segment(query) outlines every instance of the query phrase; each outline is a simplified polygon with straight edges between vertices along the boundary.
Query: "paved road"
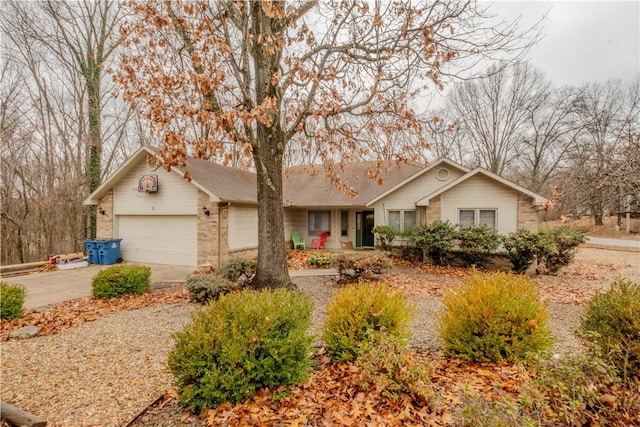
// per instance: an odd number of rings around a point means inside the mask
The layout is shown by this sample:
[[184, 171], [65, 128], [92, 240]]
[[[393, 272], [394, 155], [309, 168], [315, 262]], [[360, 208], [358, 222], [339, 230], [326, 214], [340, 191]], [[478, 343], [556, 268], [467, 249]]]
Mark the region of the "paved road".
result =
[[613, 239], [607, 238], [603, 238], [587, 236], [587, 243], [598, 245], [612, 246], [616, 247], [627, 248], [633, 248], [640, 249], [640, 241], [636, 240]]

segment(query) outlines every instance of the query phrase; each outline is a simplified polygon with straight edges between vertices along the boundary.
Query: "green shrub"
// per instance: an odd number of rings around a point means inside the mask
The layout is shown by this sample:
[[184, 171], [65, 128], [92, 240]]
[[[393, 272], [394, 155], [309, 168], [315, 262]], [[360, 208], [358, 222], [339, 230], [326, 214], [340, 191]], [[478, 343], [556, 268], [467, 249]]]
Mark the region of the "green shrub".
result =
[[243, 258], [235, 258], [228, 261], [217, 270], [217, 273], [229, 281], [244, 285], [250, 283], [256, 273], [256, 262]]
[[311, 300], [299, 293], [281, 290], [256, 292], [247, 290], [223, 296], [192, 316], [192, 322], [174, 336], [175, 345], [168, 355], [168, 365], [175, 378], [176, 387], [180, 399], [192, 412], [214, 407], [225, 401], [239, 402], [251, 396], [260, 388], [283, 386], [305, 382], [310, 361], [310, 348], [312, 336], [308, 334], [313, 306]]
[[307, 257], [307, 264], [315, 266], [327, 266], [331, 264], [332, 260], [332, 254], [328, 252], [311, 252]]
[[541, 303], [534, 283], [525, 276], [520, 276], [504, 273], [484, 274], [474, 271], [460, 288], [446, 293], [443, 300], [446, 309], [439, 318], [439, 333], [444, 342], [445, 352], [472, 361], [509, 361], [526, 359], [528, 355], [544, 352], [552, 343], [551, 334], [546, 325], [547, 318], [546, 305]]
[[524, 383], [520, 397], [522, 411], [539, 421], [535, 425], [553, 426], [614, 425], [626, 425], [626, 423], [613, 422], [617, 417], [618, 408], [611, 408], [598, 398], [603, 395], [608, 393], [607, 388], [614, 385], [615, 374], [608, 365], [598, 358], [579, 356], [573, 356], [566, 359], [560, 358], [553, 360], [539, 360], [532, 370], [536, 377]]
[[378, 344], [391, 340], [401, 346], [406, 345], [410, 336], [409, 323], [413, 313], [408, 305], [406, 295], [398, 292], [392, 292], [386, 283], [363, 283], [355, 285], [351, 285], [337, 291], [327, 306], [327, 317], [324, 324], [322, 336], [331, 358], [335, 360], [346, 361], [356, 359], [367, 352]]
[[196, 302], [203, 303], [217, 299], [221, 296], [240, 288], [238, 285], [226, 279], [218, 274], [207, 274], [203, 275], [191, 275], [186, 278], [186, 286], [191, 300]]
[[524, 274], [529, 267], [536, 259], [536, 249], [538, 246], [538, 236], [525, 229], [521, 229], [514, 233], [510, 233], [502, 238], [504, 247], [507, 252], [507, 257], [513, 266], [513, 271], [519, 274]]
[[398, 234], [397, 230], [387, 225], [379, 225], [375, 227], [371, 230], [375, 233], [378, 243], [378, 246], [385, 251], [391, 251], [392, 247], [392, 243]]
[[388, 269], [392, 265], [388, 256], [382, 254], [368, 255], [348, 255], [342, 254], [333, 259], [332, 264], [338, 271], [340, 278], [338, 283], [350, 283], [357, 282], [364, 279], [376, 279]]
[[138, 265], [115, 265], [100, 271], [92, 278], [92, 296], [95, 298], [101, 298], [105, 299], [112, 298], [127, 294], [133, 294], [140, 295], [150, 290], [150, 279], [151, 271], [149, 267]]
[[462, 405], [456, 412], [459, 419], [458, 425], [465, 427], [512, 427], [516, 426], [533, 427], [538, 425], [533, 419], [522, 412], [514, 398], [506, 393], [502, 392], [498, 396], [492, 395], [486, 396], [481, 393], [471, 393], [466, 390], [461, 400]]
[[560, 268], [569, 264], [573, 259], [577, 248], [580, 244], [585, 242], [585, 235], [580, 231], [567, 226], [551, 229], [540, 229], [539, 234], [538, 243], [536, 251], [536, 255], [539, 263], [543, 264], [547, 272], [554, 274], [558, 272]]
[[364, 392], [375, 388], [382, 396], [395, 400], [403, 400], [406, 396], [418, 406], [432, 409], [435, 401], [435, 393], [431, 385], [432, 367], [413, 351], [408, 351], [392, 342], [388, 342], [374, 347], [356, 361], [356, 365], [362, 367], [364, 371], [359, 383]]
[[483, 225], [470, 227], [459, 230], [456, 236], [459, 242], [459, 246], [462, 251], [462, 256], [467, 265], [481, 267], [485, 266], [491, 254], [496, 251], [501, 241], [500, 235], [494, 230], [489, 228], [486, 224], [481, 224]]
[[437, 220], [431, 223], [422, 224], [413, 229], [409, 237], [414, 245], [422, 249], [425, 255], [429, 257], [434, 264], [439, 265], [448, 265], [450, 253], [456, 236], [456, 226], [447, 221]]
[[619, 278], [613, 283], [607, 292], [594, 296], [589, 302], [580, 322], [579, 335], [590, 348], [614, 366], [623, 380], [627, 382], [634, 376], [640, 378], [640, 284]]
[[10, 319], [23, 316], [23, 306], [26, 294], [26, 290], [24, 286], [20, 284], [10, 284], [1, 280], [0, 285], [0, 319]]

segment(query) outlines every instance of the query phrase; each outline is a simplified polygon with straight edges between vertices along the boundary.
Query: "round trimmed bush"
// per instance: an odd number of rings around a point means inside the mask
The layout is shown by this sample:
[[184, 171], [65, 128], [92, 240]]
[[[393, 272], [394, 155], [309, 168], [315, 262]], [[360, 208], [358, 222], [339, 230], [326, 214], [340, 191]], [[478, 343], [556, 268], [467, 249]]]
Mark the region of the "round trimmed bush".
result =
[[0, 284], [0, 319], [11, 319], [23, 316], [23, 306], [26, 294], [26, 290], [24, 286], [20, 284], [12, 284], [2, 281]]
[[187, 277], [185, 284], [188, 291], [190, 300], [200, 303], [207, 303], [208, 301], [218, 299], [219, 297], [228, 293], [235, 289], [240, 289], [240, 286], [218, 274], [206, 274], [202, 275], [191, 275]]
[[445, 308], [439, 319], [439, 333], [444, 342], [445, 352], [470, 361], [481, 361], [486, 362], [523, 360], [531, 355], [543, 353], [550, 347], [553, 341], [547, 325], [546, 304], [540, 302], [538, 292], [534, 283], [525, 276], [518, 276], [507, 273], [484, 274], [474, 271], [460, 288], [446, 293], [443, 300]]
[[151, 270], [149, 266], [133, 265], [114, 265], [98, 272], [92, 280], [92, 296], [95, 298], [108, 299], [130, 294], [137, 295], [142, 295], [150, 290], [150, 280]]
[[308, 334], [313, 306], [313, 301], [299, 293], [280, 289], [273, 291], [256, 292], [245, 290], [223, 296], [192, 316], [192, 322], [174, 336], [175, 345], [168, 355], [168, 365], [175, 378], [175, 384], [181, 402], [194, 412], [217, 406], [225, 401], [239, 402], [251, 396], [260, 388], [269, 387], [273, 388], [305, 382], [308, 374], [312, 336]]
[[366, 353], [374, 346], [391, 341], [401, 346], [406, 346], [410, 337], [409, 322], [412, 318], [413, 310], [408, 306], [406, 294], [391, 291], [387, 284], [382, 282], [351, 285], [338, 290], [327, 306], [327, 317], [324, 324], [322, 337], [333, 360], [342, 361], [354, 360]]
[[601, 356], [615, 367], [618, 374], [626, 381], [635, 376], [640, 377], [640, 284], [624, 279], [617, 279], [606, 293], [596, 295], [589, 301], [586, 310], [581, 319], [579, 334], [586, 344], [596, 350]]

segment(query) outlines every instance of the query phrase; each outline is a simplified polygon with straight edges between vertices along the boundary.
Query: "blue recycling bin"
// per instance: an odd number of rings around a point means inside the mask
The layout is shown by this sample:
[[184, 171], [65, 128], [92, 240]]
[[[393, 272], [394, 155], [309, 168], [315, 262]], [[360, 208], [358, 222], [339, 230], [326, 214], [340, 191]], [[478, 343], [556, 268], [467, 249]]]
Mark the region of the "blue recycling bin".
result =
[[87, 239], [86, 241], [85, 239], [85, 246], [88, 259], [89, 264], [100, 264], [100, 259], [98, 251], [97, 243], [95, 240], [91, 240]]
[[122, 239], [112, 239], [108, 240], [100, 240], [96, 241], [96, 243], [100, 260], [99, 264], [107, 265], [111, 265], [117, 263], [120, 259], [120, 244]]

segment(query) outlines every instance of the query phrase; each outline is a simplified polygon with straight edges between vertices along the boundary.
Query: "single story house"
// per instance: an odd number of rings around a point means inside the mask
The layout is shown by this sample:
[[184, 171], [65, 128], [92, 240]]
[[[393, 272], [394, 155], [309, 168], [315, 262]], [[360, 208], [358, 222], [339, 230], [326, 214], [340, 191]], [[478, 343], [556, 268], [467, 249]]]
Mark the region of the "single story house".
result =
[[[295, 229], [310, 249], [312, 240], [325, 231], [330, 233], [325, 245], [327, 249], [365, 248], [374, 246], [373, 228], [378, 225], [389, 225], [399, 230], [439, 219], [462, 225], [485, 223], [503, 234], [524, 228], [533, 231], [538, 230], [538, 212], [545, 198], [481, 168], [470, 170], [448, 159], [441, 159], [427, 166], [411, 163], [389, 163], [382, 174], [383, 182], [379, 183], [365, 176], [374, 163], [362, 162], [347, 164], [339, 174], [358, 192], [357, 197], [349, 197], [337, 189], [325, 175], [322, 166], [297, 166], [286, 170], [283, 182], [286, 240]], [[256, 177], [254, 173], [231, 168], [200, 159], [188, 159], [186, 170], [174, 167], [170, 172], [147, 161], [156, 151], [146, 145], [135, 153], [83, 202], [87, 205], [98, 205], [97, 239], [121, 238], [121, 257], [127, 261], [192, 266], [207, 264], [217, 266], [232, 257], [253, 255], [257, 248], [257, 210]], [[184, 179], [187, 170], [191, 177], [190, 181]]]

